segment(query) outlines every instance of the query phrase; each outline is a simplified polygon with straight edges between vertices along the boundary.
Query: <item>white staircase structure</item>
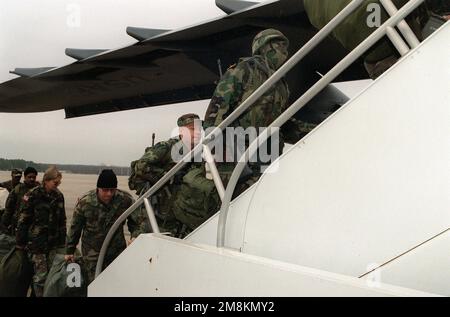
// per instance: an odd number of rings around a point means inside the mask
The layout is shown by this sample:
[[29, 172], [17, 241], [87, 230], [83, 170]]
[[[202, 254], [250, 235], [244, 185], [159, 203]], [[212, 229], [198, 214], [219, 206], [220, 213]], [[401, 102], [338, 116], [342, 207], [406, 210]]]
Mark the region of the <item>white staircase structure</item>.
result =
[[450, 169], [450, 22], [444, 26], [404, 57], [394, 66], [279, 158], [255, 185], [233, 202], [229, 212], [225, 238], [225, 248], [216, 248], [218, 215], [214, 216], [183, 241], [157, 234], [142, 235], [107, 268], [89, 287], [89, 296], [397, 296], [450, 295]]

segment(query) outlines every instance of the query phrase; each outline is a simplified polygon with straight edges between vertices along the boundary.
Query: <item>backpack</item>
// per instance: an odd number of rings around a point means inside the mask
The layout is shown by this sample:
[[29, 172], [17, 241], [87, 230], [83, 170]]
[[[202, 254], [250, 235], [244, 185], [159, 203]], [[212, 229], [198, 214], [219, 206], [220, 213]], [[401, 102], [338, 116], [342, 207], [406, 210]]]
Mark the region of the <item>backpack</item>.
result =
[[32, 265], [29, 261], [25, 251], [12, 248], [9, 253], [5, 255], [0, 263], [0, 297], [26, 297], [28, 289], [31, 283], [33, 274], [33, 269]]
[[134, 160], [136, 161], [132, 161], [130, 165], [131, 169], [129, 178], [128, 179], [128, 186], [130, 190], [136, 190], [137, 188], [137, 180], [136, 176], [135, 167], [136, 163], [140, 160]]

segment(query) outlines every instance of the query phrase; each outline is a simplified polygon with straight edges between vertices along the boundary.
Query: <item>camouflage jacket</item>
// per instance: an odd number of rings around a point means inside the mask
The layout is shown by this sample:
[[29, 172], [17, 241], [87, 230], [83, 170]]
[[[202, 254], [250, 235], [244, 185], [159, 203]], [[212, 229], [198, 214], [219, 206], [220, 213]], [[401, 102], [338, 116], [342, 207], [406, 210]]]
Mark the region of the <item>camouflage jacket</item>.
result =
[[[142, 194], [158, 181], [166, 173], [176, 164], [172, 158], [172, 151], [174, 146], [181, 140], [178, 137], [157, 143], [155, 146], [147, 148], [144, 155], [132, 165], [136, 179], [136, 190], [138, 195]], [[160, 230], [173, 232], [177, 230], [178, 224], [173, 213], [173, 206], [174, 200], [182, 182], [182, 178], [192, 166], [192, 163], [187, 165], [159, 190], [152, 196], [151, 202], [154, 209]]]
[[[10, 181], [7, 181], [0, 183], [0, 187], [4, 188], [8, 190], [8, 192], [11, 192], [13, 188], [12, 185], [12, 180], [8, 180]], [[21, 184], [20, 182], [19, 184]]]
[[[228, 69], [218, 84], [206, 112], [204, 126], [206, 128], [213, 126], [217, 126], [230, 114], [274, 73], [274, 70], [270, 69], [262, 57], [257, 55], [249, 58], [242, 58], [237, 65]], [[285, 80], [281, 80], [276, 84], [258, 100], [231, 125], [234, 126], [240, 126], [245, 129], [249, 127], [266, 127], [285, 110], [289, 97], [289, 91]]]
[[20, 210], [16, 233], [16, 241], [18, 245], [28, 245], [30, 252], [36, 254], [47, 253], [52, 249], [64, 246], [66, 237], [66, 217], [64, 203], [64, 195], [58, 190], [47, 193], [42, 185], [31, 190], [23, 196], [22, 204]]
[[5, 205], [5, 211], [2, 217], [2, 224], [6, 227], [12, 226], [11, 229], [13, 233], [16, 228], [21, 204], [24, 196], [28, 191], [39, 185], [40, 184], [36, 183], [31, 186], [24, 183], [20, 183], [12, 190], [8, 196]]
[[[248, 58], [242, 58], [237, 65], [229, 68], [217, 86], [206, 112], [204, 126], [205, 129], [213, 126], [217, 126], [228, 116], [276, 71], [271, 69], [263, 58], [258, 55]], [[286, 81], [283, 79], [273, 86], [236, 120], [230, 126], [246, 128], [255, 127], [259, 133], [259, 128], [266, 127], [272, 123], [287, 107], [289, 98], [289, 91]], [[220, 163], [217, 167], [224, 183], [229, 177], [231, 172], [234, 168], [234, 163]], [[230, 159], [237, 161], [236, 154], [234, 158], [228, 157], [230, 153], [237, 153], [230, 149], [224, 137], [224, 155], [223, 160], [229, 162]], [[283, 136], [280, 132], [279, 149], [279, 153], [281, 153], [284, 145]], [[260, 169], [259, 166], [256, 162], [252, 167], [257, 175]], [[246, 139], [246, 148], [250, 142]]]
[[135, 175], [136, 191], [138, 195], [142, 193], [144, 189], [148, 189], [153, 185], [168, 171], [176, 164], [172, 159], [171, 153], [172, 147], [181, 140], [178, 138], [172, 138], [166, 141], [162, 141], [151, 147], [146, 148], [144, 155], [132, 165]]
[[[90, 261], [97, 261], [101, 247], [110, 228], [122, 213], [132, 205], [134, 201], [130, 194], [124, 191], [118, 190], [110, 203], [106, 205], [98, 200], [96, 190], [91, 190], [79, 199], [76, 205], [73, 215], [67, 238], [66, 249], [66, 254], [74, 254], [77, 245], [81, 236], [82, 249], [82, 253], [85, 260]], [[110, 244], [105, 259], [107, 264], [113, 261], [126, 247], [126, 243], [123, 230], [117, 230]], [[138, 210], [127, 218], [128, 229], [133, 237], [137, 237], [142, 231], [144, 220], [140, 215]]]

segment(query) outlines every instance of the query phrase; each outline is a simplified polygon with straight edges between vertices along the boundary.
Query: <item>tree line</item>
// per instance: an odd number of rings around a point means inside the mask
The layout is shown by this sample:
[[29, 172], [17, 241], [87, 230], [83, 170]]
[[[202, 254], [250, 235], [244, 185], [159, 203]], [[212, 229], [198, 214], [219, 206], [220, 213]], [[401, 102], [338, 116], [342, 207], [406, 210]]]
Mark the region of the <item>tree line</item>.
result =
[[16, 168], [24, 170], [28, 166], [34, 167], [38, 172], [44, 172], [49, 166], [54, 165], [61, 171], [66, 173], [81, 174], [93, 174], [98, 175], [102, 169], [112, 169], [117, 175], [122, 176], [128, 176], [130, 173], [130, 167], [109, 166], [103, 165], [89, 165], [67, 164], [62, 164], [36, 163], [32, 161], [28, 161], [21, 159], [6, 159], [0, 158], [0, 170], [6, 171], [10, 171], [11, 169]]

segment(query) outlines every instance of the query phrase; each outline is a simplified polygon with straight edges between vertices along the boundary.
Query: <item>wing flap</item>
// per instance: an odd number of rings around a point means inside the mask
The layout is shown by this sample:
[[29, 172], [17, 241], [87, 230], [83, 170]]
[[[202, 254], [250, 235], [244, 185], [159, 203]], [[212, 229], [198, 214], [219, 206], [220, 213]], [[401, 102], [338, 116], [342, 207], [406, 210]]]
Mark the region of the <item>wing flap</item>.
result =
[[[68, 49], [68, 53], [78, 61], [62, 67], [30, 72], [20, 71], [21, 76], [32, 75], [30, 78], [21, 77], [0, 84], [0, 112], [36, 112], [65, 109], [68, 118], [93, 114], [204, 99], [210, 98], [221, 72], [218, 65], [223, 65], [225, 69], [239, 58], [251, 54], [251, 41], [255, 34], [264, 28], [273, 27], [280, 29], [291, 41], [291, 51], [297, 51], [316, 31], [310, 24], [303, 9], [302, 0], [279, 0], [257, 5], [251, 8], [206, 22], [175, 31], [128, 28], [127, 32], [145, 40], [123, 48], [112, 50], [90, 50]], [[318, 53], [310, 55], [288, 75], [287, 79], [291, 88], [293, 98], [303, 92], [312, 84], [311, 79], [316, 71], [325, 72], [346, 53], [336, 42], [328, 41], [319, 47], [318, 52], [334, 52], [324, 54]], [[363, 73], [362, 68], [358, 66], [342, 76], [341, 80], [359, 79]]]

